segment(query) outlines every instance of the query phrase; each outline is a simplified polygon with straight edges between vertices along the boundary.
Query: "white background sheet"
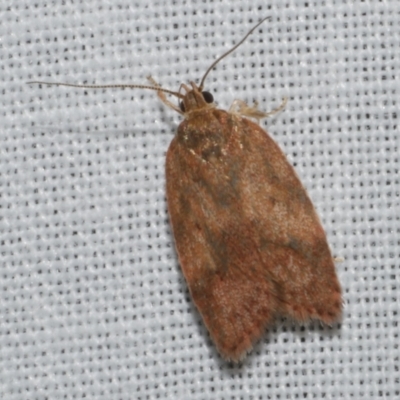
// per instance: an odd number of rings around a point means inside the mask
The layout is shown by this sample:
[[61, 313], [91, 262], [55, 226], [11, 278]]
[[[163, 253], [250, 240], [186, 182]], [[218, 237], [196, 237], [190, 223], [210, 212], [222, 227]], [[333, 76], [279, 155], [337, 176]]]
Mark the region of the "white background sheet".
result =
[[[0, 3], [1, 112], [0, 125], [0, 231], [1, 238], [0, 301], [0, 397], [6, 399], [325, 399], [393, 399], [400, 396], [399, 305], [399, 104], [400, 4], [397, 0], [257, 1], [169, 1], [95, 0], [75, 1], [13, 0]], [[138, 90], [88, 90], [30, 85], [24, 82], [37, 79], [75, 83], [145, 83], [149, 73], [166, 88], [178, 90], [180, 84], [199, 79], [211, 62], [241, 38], [263, 16], [273, 17], [210, 74], [207, 85], [221, 108], [227, 109], [233, 100], [258, 101], [261, 109], [272, 110], [285, 95], [290, 99], [285, 111], [261, 123], [282, 147], [307, 188], [324, 225], [333, 254], [345, 260], [337, 265], [345, 302], [343, 322], [331, 328], [313, 322], [304, 326], [282, 319], [271, 326], [243, 364], [235, 366], [220, 359], [192, 302], [177, 260], [166, 209], [164, 165], [166, 151], [180, 121], [180, 116], [160, 103], [154, 92]]]

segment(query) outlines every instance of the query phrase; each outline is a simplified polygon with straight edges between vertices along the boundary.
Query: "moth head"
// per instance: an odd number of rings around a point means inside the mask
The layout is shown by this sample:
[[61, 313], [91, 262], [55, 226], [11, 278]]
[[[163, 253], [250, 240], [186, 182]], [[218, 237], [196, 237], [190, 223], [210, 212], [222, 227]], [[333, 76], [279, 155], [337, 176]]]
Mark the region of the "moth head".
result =
[[213, 95], [207, 91], [202, 91], [194, 82], [190, 82], [192, 89], [185, 85], [180, 86], [187, 92], [182, 96], [184, 96], [179, 105], [179, 109], [184, 113], [189, 113], [198, 110], [203, 110], [207, 108], [211, 108], [215, 107]]

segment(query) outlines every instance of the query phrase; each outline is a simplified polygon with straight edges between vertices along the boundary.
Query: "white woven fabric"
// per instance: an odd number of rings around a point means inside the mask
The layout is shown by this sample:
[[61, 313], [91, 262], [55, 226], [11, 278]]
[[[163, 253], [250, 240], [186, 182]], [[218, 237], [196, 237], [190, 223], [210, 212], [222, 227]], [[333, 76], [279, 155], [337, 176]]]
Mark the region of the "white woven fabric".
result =
[[[172, 1], [124, 0], [48, 1], [14, 0], [0, 4], [1, 107], [0, 132], [0, 233], [1, 237], [0, 304], [0, 397], [4, 399], [330, 399], [394, 399], [400, 397], [399, 302], [399, 149], [398, 116], [400, 49], [399, 0], [255, 1]], [[336, 265], [345, 300], [343, 323], [330, 329], [316, 322], [303, 326], [284, 320], [274, 323], [243, 364], [235, 366], [221, 360], [189, 296], [177, 259], [166, 210], [164, 164], [166, 151], [181, 118], [158, 100], [154, 92], [139, 90], [87, 90], [24, 84], [31, 79], [77, 83], [145, 83], [149, 74], [167, 89], [178, 90], [181, 83], [199, 79], [213, 60], [234, 44], [258, 21], [269, 14], [272, 18], [211, 73], [206, 84], [221, 108], [227, 109], [233, 100], [258, 101], [261, 109], [272, 110], [285, 95], [290, 99], [285, 111], [261, 123], [287, 154], [307, 188], [323, 222], [334, 255], [345, 260]]]

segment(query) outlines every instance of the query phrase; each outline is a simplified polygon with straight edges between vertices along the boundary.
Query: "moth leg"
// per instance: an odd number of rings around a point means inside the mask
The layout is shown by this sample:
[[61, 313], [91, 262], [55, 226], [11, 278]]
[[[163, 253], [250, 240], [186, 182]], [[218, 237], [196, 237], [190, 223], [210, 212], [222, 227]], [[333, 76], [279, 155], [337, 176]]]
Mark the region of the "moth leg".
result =
[[[171, 108], [177, 112], [182, 115], [184, 114], [178, 107], [167, 99], [165, 93], [158, 91], [157, 94], [160, 100], [167, 106]], [[158, 84], [152, 77], [153, 76], [148, 76], [147, 78], [152, 84], [154, 86], [158, 88], [161, 88], [161, 85]]]
[[283, 98], [281, 105], [269, 112], [264, 112], [258, 109], [258, 102], [254, 102], [253, 106], [249, 106], [243, 101], [238, 99], [234, 100], [228, 112], [235, 114], [239, 114], [243, 116], [256, 119], [259, 124], [260, 119], [269, 117], [279, 112], [284, 109], [287, 103], [287, 98]]

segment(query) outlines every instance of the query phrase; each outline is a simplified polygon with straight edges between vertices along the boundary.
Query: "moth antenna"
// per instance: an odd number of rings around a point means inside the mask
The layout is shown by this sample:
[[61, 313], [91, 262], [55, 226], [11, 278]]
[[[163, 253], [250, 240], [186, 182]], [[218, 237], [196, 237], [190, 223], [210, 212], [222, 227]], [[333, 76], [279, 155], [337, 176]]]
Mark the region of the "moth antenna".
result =
[[97, 89], [107, 89], [111, 88], [124, 89], [134, 88], [154, 90], [154, 91], [167, 93], [175, 96], [181, 99], [185, 98], [183, 95], [177, 92], [166, 89], [159, 87], [150, 86], [146, 85], [139, 85], [121, 84], [99, 85], [87, 85], [73, 84], [58, 82], [34, 81], [30, 81], [26, 84], [44, 84], [52, 86], [60, 86], [80, 88]]
[[237, 49], [247, 38], [253, 31], [267, 19], [271, 20], [271, 16], [269, 16], [263, 19], [258, 23], [244, 36], [242, 40], [235, 45], [229, 50], [212, 63], [203, 76], [203, 77], [199, 86], [199, 90], [201, 91], [203, 89], [205, 80], [207, 76], [216, 65], [217, 64], [224, 58]]

